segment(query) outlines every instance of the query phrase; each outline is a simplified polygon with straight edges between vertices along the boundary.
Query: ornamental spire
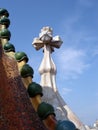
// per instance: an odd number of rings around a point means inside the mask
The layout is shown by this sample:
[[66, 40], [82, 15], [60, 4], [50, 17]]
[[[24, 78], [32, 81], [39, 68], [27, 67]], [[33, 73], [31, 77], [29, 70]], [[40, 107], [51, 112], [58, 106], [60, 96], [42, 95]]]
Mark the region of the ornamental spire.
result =
[[[52, 28], [48, 27], [43, 27], [41, 30], [41, 34], [40, 32], [39, 37], [34, 39], [33, 43], [32, 43], [36, 50], [38, 50], [42, 48], [43, 48], [44, 52], [44, 56], [42, 60], [41, 64], [39, 68], [39, 72], [41, 76], [41, 80], [40, 83], [43, 87], [43, 90], [44, 94], [43, 99], [44, 101], [49, 103], [53, 105], [55, 109], [57, 118], [60, 119], [65, 119], [67, 118], [67, 114], [65, 109], [63, 112], [62, 108], [64, 104], [65, 104], [58, 93], [57, 87], [56, 84], [56, 65], [55, 65], [51, 56], [51, 54], [54, 50], [54, 48], [60, 48], [61, 44], [62, 46], [62, 41], [60, 37], [58, 36], [53, 37], [53, 32]], [[57, 96], [59, 95], [59, 97]]]
[[33, 43], [32, 43], [36, 50], [41, 50], [39, 49], [43, 48], [44, 55], [40, 66], [39, 68], [39, 72], [41, 76], [41, 80], [40, 83], [43, 88], [43, 92], [44, 96], [42, 98], [43, 101], [53, 105], [55, 109], [56, 117], [56, 119], [61, 120], [65, 120], [65, 119], [73, 121], [77, 127], [78, 128], [81, 130], [86, 130], [81, 122], [68, 106], [62, 98], [59, 93], [57, 89], [56, 82], [56, 65], [55, 65], [51, 56], [51, 54], [54, 50], [54, 48], [60, 48], [61, 44], [62, 46], [62, 41], [60, 37], [58, 36], [53, 37], [53, 32], [52, 28], [48, 27], [43, 27], [40, 32], [39, 37], [34, 39]]
[[51, 54], [54, 50], [54, 48], [60, 48], [61, 44], [62, 46], [62, 41], [60, 37], [58, 36], [53, 37], [53, 32], [52, 28], [51, 28], [47, 26], [48, 27], [44, 27], [42, 28], [40, 34], [39, 32], [39, 37], [34, 39], [33, 43], [32, 43], [36, 50], [38, 50], [42, 48], [43, 48], [44, 52], [44, 56], [41, 64], [39, 68], [39, 72], [41, 76], [41, 85], [43, 86], [47, 86], [51, 88], [55, 91], [56, 91], [56, 84], [55, 80], [56, 70], [56, 65], [55, 65], [51, 56]]

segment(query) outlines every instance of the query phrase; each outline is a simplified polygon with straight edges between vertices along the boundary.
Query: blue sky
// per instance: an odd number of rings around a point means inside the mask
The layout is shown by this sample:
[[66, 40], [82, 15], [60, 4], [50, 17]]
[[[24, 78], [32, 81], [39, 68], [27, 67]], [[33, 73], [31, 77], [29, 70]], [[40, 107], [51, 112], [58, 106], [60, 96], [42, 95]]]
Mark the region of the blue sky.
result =
[[58, 89], [60, 93], [68, 105], [84, 124], [92, 125], [97, 118], [98, 120], [98, 0], [24, 0], [20, 0], [22, 1], [16, 0], [0, 0], [0, 4], [1, 8], [5, 8], [9, 11], [11, 24], [9, 28], [11, 32], [11, 37], [10, 42], [15, 45], [16, 51], [24, 51], [28, 55], [29, 59], [29, 63], [33, 68], [35, 73], [33, 81], [40, 82], [40, 76], [38, 70], [40, 64], [43, 56], [42, 50], [37, 51], [33, 48], [32, 43], [33, 39], [39, 35], [40, 31], [43, 26], [49, 26], [53, 28], [54, 36], [58, 35], [63, 39], [63, 43], [60, 49], [55, 49], [55, 51], [52, 55], [54, 61], [57, 67], [57, 76], [56, 78]]

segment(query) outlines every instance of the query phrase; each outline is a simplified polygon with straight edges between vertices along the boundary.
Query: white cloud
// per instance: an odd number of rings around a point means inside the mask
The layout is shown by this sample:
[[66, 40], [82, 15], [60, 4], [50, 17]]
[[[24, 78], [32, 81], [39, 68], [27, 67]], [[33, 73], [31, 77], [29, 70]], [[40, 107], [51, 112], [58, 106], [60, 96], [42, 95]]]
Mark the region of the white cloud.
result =
[[64, 96], [68, 94], [73, 91], [71, 90], [73, 89], [63, 87], [64, 88], [60, 89], [60, 93], [62, 94], [62, 97], [66, 97]]
[[[86, 70], [90, 65], [91, 64], [87, 63], [92, 57], [91, 58], [93, 52], [92, 51], [95, 47], [96, 49], [96, 41], [98, 41], [98, 38], [96, 38], [96, 34], [95, 36], [92, 31], [87, 30], [86, 26], [88, 26], [84, 23], [82, 23], [82, 19], [84, 22], [84, 18], [82, 14], [82, 11], [77, 11], [79, 12], [72, 12], [75, 14], [72, 16], [68, 16], [68, 18], [64, 20], [63, 24], [61, 24], [63, 31], [63, 33], [61, 37], [61, 39], [62, 37], [64, 42], [62, 46], [63, 46], [63, 50], [58, 51], [56, 54], [58, 58], [56, 61], [57, 69], [59, 71], [59, 75], [64, 75], [63, 77], [66, 79], [74, 79], [76, 78]], [[81, 0], [79, 1], [89, 6], [90, 2], [88, 0], [84, 1], [86, 0], [81, 1]], [[98, 54], [98, 52], [97, 50], [93, 53]]]
[[93, 50], [93, 56], [94, 56], [98, 55], [98, 47], [95, 47], [97, 48]]
[[[92, 16], [94, 15], [84, 11], [87, 11], [82, 9], [77, 8], [75, 12], [73, 9], [73, 13], [70, 15], [69, 15], [66, 17], [65, 18], [62, 22], [61, 25], [62, 28], [61, 33], [63, 30], [62, 38], [63, 36], [63, 41], [68, 44], [79, 45], [81, 42], [81, 44], [86, 43], [93, 44], [95, 40], [96, 41], [97, 40], [98, 42], [97, 32], [96, 30], [98, 26], [96, 26], [96, 28], [95, 29], [94, 25], [97, 25], [97, 17], [96, 16]], [[80, 3], [84, 5], [91, 6], [89, 5], [94, 6], [92, 5], [96, 3], [91, 0], [78, 0], [78, 3]], [[92, 24], [89, 24], [89, 21], [87, 25], [88, 18], [91, 21], [92, 20]], [[89, 17], [85, 16], [88, 14]], [[78, 4], [77, 6], [79, 6]], [[93, 20], [91, 19], [93, 18]], [[94, 9], [93, 10], [94, 12]], [[86, 44], [85, 45], [86, 47]]]
[[93, 5], [94, 1], [92, 0], [78, 0], [79, 4], [83, 5], [81, 6], [91, 7]]
[[78, 75], [83, 73], [84, 70], [89, 67], [89, 63], [88, 65], [85, 61], [86, 56], [85, 52], [81, 50], [77, 50], [72, 48], [69, 48], [65, 49], [59, 53], [57, 54], [58, 60], [56, 61], [58, 66], [58, 68], [60, 71], [60, 75], [63, 74], [65, 79], [70, 79], [70, 78], [72, 79], [77, 78]]
[[[96, 96], [98, 99], [98, 92], [97, 90], [95, 94]], [[97, 100], [96, 99], [96, 101], [97, 101]]]

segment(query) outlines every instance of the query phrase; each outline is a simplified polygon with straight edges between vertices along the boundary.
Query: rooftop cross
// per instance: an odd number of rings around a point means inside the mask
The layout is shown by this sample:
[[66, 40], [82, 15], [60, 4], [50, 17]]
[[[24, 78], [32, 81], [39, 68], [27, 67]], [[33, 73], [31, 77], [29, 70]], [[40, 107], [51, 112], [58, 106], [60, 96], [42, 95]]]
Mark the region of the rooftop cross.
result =
[[51, 47], [51, 51], [54, 51], [54, 48], [60, 48], [60, 47], [62, 43], [62, 42], [59, 36], [57, 36], [53, 37], [52, 34], [53, 33], [52, 28], [51, 28], [47, 26], [48, 27], [43, 27], [41, 30], [41, 34], [40, 32], [39, 37], [34, 39], [33, 44], [36, 50], [38, 50], [44, 47], [44, 45], [49, 45]]

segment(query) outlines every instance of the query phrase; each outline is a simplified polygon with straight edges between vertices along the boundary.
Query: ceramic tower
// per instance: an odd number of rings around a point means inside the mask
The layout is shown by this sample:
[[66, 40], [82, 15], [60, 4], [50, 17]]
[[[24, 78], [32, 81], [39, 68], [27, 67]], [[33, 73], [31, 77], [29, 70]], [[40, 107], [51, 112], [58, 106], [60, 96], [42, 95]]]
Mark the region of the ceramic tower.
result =
[[52, 59], [51, 55], [54, 51], [55, 48], [60, 48], [60, 47], [62, 44], [63, 43], [60, 37], [58, 36], [53, 37], [53, 32], [52, 28], [51, 28], [47, 26], [42, 28], [38, 38], [34, 38], [33, 43], [32, 43], [36, 50], [40, 50], [42, 47], [43, 51], [43, 55], [44, 55], [41, 63], [39, 68], [39, 72], [41, 76], [41, 79], [40, 84], [42, 85], [44, 93], [43, 101], [47, 102], [53, 105], [54, 106], [57, 119], [64, 120], [66, 119], [69, 120], [73, 121], [77, 127], [78, 128], [82, 130], [85, 129], [84, 125], [82, 123], [78, 118], [72, 111], [65, 102], [60, 95], [57, 88], [56, 81], [56, 75], [57, 71], [56, 66], [54, 63], [53, 59]]

